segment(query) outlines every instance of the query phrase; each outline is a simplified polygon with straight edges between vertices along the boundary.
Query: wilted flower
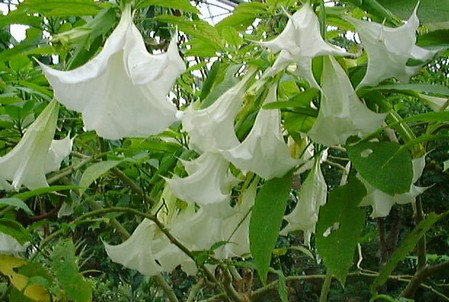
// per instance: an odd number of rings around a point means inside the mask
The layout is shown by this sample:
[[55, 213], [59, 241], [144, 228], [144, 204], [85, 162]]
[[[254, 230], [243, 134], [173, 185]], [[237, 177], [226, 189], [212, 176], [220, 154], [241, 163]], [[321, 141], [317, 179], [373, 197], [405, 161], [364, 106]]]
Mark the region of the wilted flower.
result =
[[409, 192], [401, 194], [397, 194], [393, 196], [386, 193], [372, 186], [358, 175], [359, 179], [361, 179], [367, 190], [367, 194], [362, 200], [360, 204], [362, 206], [366, 206], [370, 205], [373, 209], [371, 216], [374, 217], [384, 217], [388, 215], [391, 209], [394, 204], [403, 204], [414, 203], [417, 196], [423, 193], [427, 188], [425, 187], [420, 187], [413, 185], [421, 176], [423, 172], [425, 165], [425, 155], [419, 158], [413, 159], [413, 178], [411, 187]]
[[184, 130], [189, 133], [190, 140], [189, 143], [192, 148], [198, 152], [214, 151], [218, 149], [230, 149], [240, 143], [235, 134], [234, 127], [234, 120], [242, 105], [247, 83], [252, 75], [247, 75], [237, 84], [222, 95], [211, 105], [206, 108], [198, 110], [193, 108], [198, 104], [194, 104], [187, 108], [182, 117], [182, 122]]
[[18, 191], [22, 184], [31, 190], [43, 187], [49, 187], [45, 175], [45, 174], [58, 169], [61, 161], [71, 151], [71, 140], [67, 138], [61, 141], [52, 141], [55, 132], [59, 108], [59, 104], [52, 100], [33, 123], [29, 126], [20, 142], [7, 154], [0, 158], [0, 178], [12, 181], [12, 185], [14, 190]]
[[296, 63], [296, 71], [298, 75], [308, 80], [311, 86], [315, 87], [319, 87], [312, 73], [312, 59], [317, 56], [328, 55], [346, 55], [346, 52], [324, 41], [320, 33], [320, 23], [310, 4], [307, 3], [291, 17], [282, 33], [276, 38], [270, 41], [264, 42], [259, 42], [259, 44], [268, 48], [273, 52], [280, 52], [279, 56], [272, 67], [266, 72], [264, 76], [272, 76], [292, 63]]
[[[272, 110], [260, 109], [253, 126], [250, 132], [241, 144], [229, 150], [220, 150], [223, 156], [237, 167], [243, 171], [251, 171], [266, 179], [270, 179], [276, 177], [282, 177], [299, 162], [290, 157], [288, 147], [283, 138], [281, 127], [281, 117], [279, 109]], [[272, 85], [268, 92], [266, 103], [276, 102], [276, 86]]]
[[346, 18], [355, 26], [364, 47], [368, 54], [368, 64], [366, 74], [356, 89], [366, 86], [374, 86], [383, 80], [393, 77], [397, 78], [400, 82], [408, 82], [409, 78], [418, 71], [421, 66], [407, 66], [407, 61], [411, 59], [421, 61], [425, 61], [431, 58], [435, 55], [436, 51], [430, 51], [415, 45], [416, 41], [416, 31], [419, 25], [419, 20], [416, 13], [418, 5], [409, 19], [406, 24], [396, 28], [392, 28], [370, 21], [363, 21], [351, 18]]
[[292, 212], [283, 218], [289, 223], [281, 232], [282, 236], [291, 231], [302, 230], [304, 231], [304, 236], [305, 244], [309, 244], [311, 235], [315, 230], [316, 224], [318, 220], [319, 211], [320, 207], [326, 203], [327, 195], [327, 186], [321, 170], [320, 162], [321, 158], [317, 157], [315, 160], [314, 165], [301, 187], [299, 194], [299, 198], [295, 208]]
[[222, 157], [222, 155], [216, 152], [206, 152], [193, 161], [182, 161], [189, 176], [182, 178], [175, 175], [172, 179], [166, 179], [171, 189], [176, 196], [181, 199], [188, 202], [204, 205], [223, 202], [229, 200], [232, 187], [238, 181], [228, 169], [229, 162]]
[[131, 7], [127, 6], [123, 12], [120, 22], [106, 42], [102, 50], [94, 59], [82, 66], [70, 71], [60, 71], [41, 64], [42, 69], [54, 90], [56, 98], [69, 109], [82, 113], [86, 130], [94, 130], [101, 136], [108, 139], [118, 139], [124, 137], [143, 137], [161, 132], [176, 120], [176, 106], [167, 100], [167, 96], [175, 80], [185, 69], [185, 65], [179, 54], [175, 40], [172, 40], [166, 53], [157, 55], [150, 55], [147, 51], [142, 37], [132, 20]]
[[322, 86], [322, 97], [318, 116], [308, 135], [314, 142], [329, 146], [339, 144], [345, 144], [348, 137], [357, 135], [362, 137], [371, 133], [381, 127], [386, 115], [372, 112], [359, 100], [345, 72], [339, 64], [332, 56], [323, 58], [323, 68], [321, 84]]

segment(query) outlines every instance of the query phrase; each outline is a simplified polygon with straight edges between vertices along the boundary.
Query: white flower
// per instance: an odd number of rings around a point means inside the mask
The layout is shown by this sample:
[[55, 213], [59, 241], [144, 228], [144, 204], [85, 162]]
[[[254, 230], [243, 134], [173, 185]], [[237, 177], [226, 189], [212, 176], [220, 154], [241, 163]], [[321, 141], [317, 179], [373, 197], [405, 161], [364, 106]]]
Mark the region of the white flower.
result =
[[312, 59], [317, 56], [328, 55], [346, 55], [346, 52], [324, 41], [320, 33], [320, 23], [316, 15], [310, 5], [307, 3], [291, 17], [282, 33], [276, 38], [267, 42], [259, 42], [259, 44], [268, 48], [273, 52], [281, 52], [274, 64], [263, 76], [272, 76], [292, 63], [296, 63], [296, 71], [298, 75], [306, 79], [314, 87], [319, 88], [312, 72]]
[[305, 244], [309, 244], [311, 235], [315, 230], [316, 224], [318, 220], [319, 210], [326, 202], [327, 196], [327, 187], [320, 165], [321, 156], [315, 158], [314, 166], [307, 176], [299, 192], [299, 199], [297, 204], [293, 211], [283, 218], [289, 223], [281, 232], [282, 236], [292, 231], [303, 230], [304, 232]]
[[196, 212], [192, 215], [179, 216], [182, 218], [173, 222], [172, 232], [178, 238], [191, 250], [208, 250], [212, 248], [214, 244], [221, 243], [213, 252], [214, 257], [218, 259], [229, 259], [230, 257], [241, 256], [249, 254], [249, 229], [250, 211], [256, 196], [257, 183], [253, 183], [246, 191], [242, 193], [241, 198], [235, 206], [231, 207], [228, 202], [217, 203], [203, 206]]
[[147, 51], [142, 37], [132, 20], [131, 8], [127, 6], [123, 12], [120, 22], [106, 42], [101, 52], [93, 59], [81, 67], [68, 71], [59, 71], [44, 65], [40, 64], [55, 93], [55, 97], [69, 109], [82, 113], [86, 130], [94, 130], [101, 136], [108, 139], [118, 139], [124, 137], [145, 137], [149, 135], [160, 133], [176, 120], [176, 106], [167, 100], [167, 96], [175, 80], [185, 69], [185, 65], [179, 54], [175, 40], [172, 40], [166, 53], [151, 56]]
[[358, 98], [345, 72], [339, 64], [333, 57], [323, 57], [323, 68], [321, 84], [322, 86], [322, 97], [318, 116], [313, 126], [307, 135], [315, 142], [328, 146], [339, 144], [345, 144], [348, 137], [357, 135], [362, 137], [371, 133], [382, 126], [386, 114], [380, 114], [370, 111]]
[[359, 180], [360, 178], [367, 190], [367, 195], [361, 200], [360, 206], [366, 206], [370, 205], [373, 209], [371, 216], [374, 217], [384, 217], [388, 215], [391, 209], [394, 204], [403, 204], [414, 203], [417, 196], [423, 193], [428, 187], [420, 187], [413, 185], [421, 176], [423, 172], [425, 165], [425, 155], [419, 158], [413, 159], [413, 178], [411, 187], [409, 192], [401, 194], [397, 194], [392, 196], [372, 186], [358, 175]]
[[52, 101], [29, 127], [20, 141], [8, 154], [0, 158], [0, 178], [12, 181], [12, 188], [17, 191], [21, 188], [22, 184], [31, 190], [43, 187], [49, 187], [45, 175], [47, 173], [59, 169], [60, 161], [70, 152], [71, 146], [71, 140], [67, 138], [61, 141], [52, 141], [55, 132], [59, 109], [59, 105], [56, 101]]
[[204, 205], [229, 201], [231, 189], [238, 181], [228, 169], [229, 162], [223, 158], [221, 154], [214, 152], [208, 152], [203, 154], [196, 159], [191, 161], [182, 161], [188, 175], [187, 177], [181, 178], [175, 175], [172, 179], [166, 179], [172, 191], [178, 198], [191, 203], [196, 202], [197, 204]]
[[432, 96], [421, 94], [419, 94], [419, 98], [426, 104], [434, 111], [440, 111], [445, 105], [445, 110], [448, 110], [448, 107], [446, 106], [447, 102], [448, 102], [448, 98], [445, 98]]
[[68, 135], [66, 138], [59, 140], [53, 140], [50, 146], [49, 151], [47, 158], [46, 169], [47, 167], [47, 173], [54, 171], [59, 170], [61, 161], [71, 153], [73, 145], [73, 140]]
[[380, 82], [388, 78], [394, 77], [403, 82], [408, 82], [409, 78], [418, 71], [421, 66], [407, 66], [407, 61], [411, 59], [422, 61], [426, 61], [434, 56], [437, 51], [430, 51], [422, 48], [415, 45], [416, 41], [416, 31], [419, 25], [419, 21], [416, 13], [418, 5], [409, 19], [406, 24], [396, 28], [392, 28], [370, 21], [362, 21], [351, 18], [347, 18], [356, 28], [364, 47], [368, 54], [368, 64], [366, 74], [356, 89], [366, 86], [375, 86]]
[[[251, 171], [266, 179], [270, 179], [276, 177], [281, 177], [294, 167], [299, 162], [290, 157], [288, 147], [283, 138], [281, 127], [281, 117], [279, 109], [271, 110], [260, 109], [253, 126], [250, 132], [241, 144], [229, 150], [220, 150], [223, 156], [244, 172]], [[270, 86], [265, 103], [276, 102], [276, 86]]]
[[2, 232], [0, 232], [0, 254], [15, 254], [20, 253], [25, 251], [26, 249], [27, 244], [22, 245], [14, 238], [13, 237]]
[[194, 104], [188, 107], [185, 111], [182, 117], [182, 124], [185, 131], [189, 133], [190, 140], [189, 144], [191, 148], [200, 153], [210, 151], [214, 151], [218, 149], [228, 149], [240, 144], [236, 136], [234, 129], [234, 120], [242, 105], [247, 82], [252, 76], [248, 75], [237, 84], [222, 95], [211, 105], [204, 109], [197, 110], [193, 108], [199, 104]]
[[181, 265], [184, 271], [191, 275], [195, 274], [197, 269], [195, 263], [183, 252], [177, 247], [170, 242], [166, 235], [159, 231], [155, 223], [145, 218], [136, 228], [130, 238], [118, 245], [111, 245], [104, 243], [105, 249], [111, 260], [126, 267], [137, 270], [141, 273], [147, 276], [153, 276], [163, 272], [171, 273], [177, 266]]

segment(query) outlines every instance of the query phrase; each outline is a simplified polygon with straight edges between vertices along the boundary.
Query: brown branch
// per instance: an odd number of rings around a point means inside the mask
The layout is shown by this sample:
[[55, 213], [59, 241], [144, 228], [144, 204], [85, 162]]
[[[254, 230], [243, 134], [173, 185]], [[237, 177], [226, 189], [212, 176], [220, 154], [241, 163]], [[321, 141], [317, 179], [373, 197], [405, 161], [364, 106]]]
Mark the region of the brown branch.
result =
[[402, 297], [409, 298], [413, 298], [417, 290], [426, 279], [431, 276], [439, 273], [448, 269], [449, 269], [449, 260], [438, 264], [429, 266], [427, 265], [421, 269], [416, 272], [416, 273], [405, 288], [400, 295]]

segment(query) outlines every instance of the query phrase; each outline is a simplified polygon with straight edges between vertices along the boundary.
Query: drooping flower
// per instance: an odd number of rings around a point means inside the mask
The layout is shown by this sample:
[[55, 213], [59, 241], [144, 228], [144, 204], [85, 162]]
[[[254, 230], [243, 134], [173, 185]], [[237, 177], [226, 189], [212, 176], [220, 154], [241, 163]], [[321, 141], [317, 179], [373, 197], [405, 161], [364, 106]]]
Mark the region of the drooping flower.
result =
[[416, 66], [407, 66], [407, 61], [411, 59], [419, 61], [424, 61], [428, 60], [434, 56], [437, 51], [430, 51], [415, 45], [416, 41], [416, 31], [419, 25], [419, 20], [416, 13], [418, 6], [417, 5], [412, 15], [406, 23], [399, 27], [395, 28], [388, 27], [371, 21], [363, 21], [351, 18], [347, 18], [356, 28], [362, 43], [368, 55], [368, 64], [366, 74], [356, 89], [367, 86], [375, 86], [380, 82], [393, 76], [402, 82], [408, 82], [409, 78], [419, 70], [422, 65]]
[[249, 254], [249, 229], [250, 211], [255, 199], [257, 186], [255, 181], [247, 190], [242, 193], [240, 201], [232, 208], [228, 202], [223, 202], [203, 206], [192, 215], [181, 221], [174, 221], [172, 228], [173, 234], [178, 238], [191, 250], [208, 250], [218, 243], [222, 243], [213, 250], [213, 256], [218, 259], [228, 259], [235, 256], [239, 257], [244, 255]]
[[319, 211], [320, 207], [326, 203], [327, 197], [327, 186], [321, 170], [320, 162], [321, 158], [316, 157], [315, 160], [314, 165], [303, 183], [299, 193], [299, 199], [293, 211], [283, 218], [289, 223], [281, 232], [282, 236], [291, 231], [301, 230], [304, 231], [304, 236], [305, 244], [309, 244], [311, 235], [315, 232], [316, 224], [318, 220]]
[[339, 144], [345, 144], [348, 137], [357, 135], [362, 137], [373, 132], [381, 126], [387, 114], [375, 113], [368, 109], [358, 98], [344, 70], [334, 58], [330, 56], [323, 58], [323, 68], [321, 84], [322, 86], [322, 97], [318, 116], [308, 135], [314, 142], [329, 146]]
[[239, 141], [236, 136], [234, 129], [234, 120], [243, 103], [243, 99], [247, 83], [251, 77], [251, 73], [242, 79], [238, 84], [228, 90], [211, 105], [203, 109], [197, 110], [193, 108], [198, 104], [193, 104], [186, 109], [182, 117], [182, 124], [185, 131], [189, 133], [190, 140], [189, 144], [191, 148], [200, 153], [210, 151], [214, 151], [218, 149], [229, 149], [239, 144]]
[[291, 16], [283, 32], [276, 38], [270, 41], [264, 42], [259, 42], [259, 44], [266, 47], [275, 53], [280, 52], [278, 57], [274, 64], [263, 76], [272, 76], [292, 63], [296, 63], [296, 73], [305, 79], [314, 87], [319, 88], [312, 72], [312, 58], [325, 55], [347, 55], [345, 51], [324, 41], [320, 33], [320, 23], [310, 4], [306, 3], [301, 9]]
[[197, 204], [204, 205], [229, 201], [231, 189], [238, 181], [228, 169], [229, 162], [222, 157], [218, 152], [206, 152], [193, 161], [182, 161], [188, 175], [187, 177], [181, 178], [175, 175], [170, 179], [166, 179], [172, 191], [178, 198], [191, 203], [196, 202]]
[[434, 111], [440, 111], [444, 106], [446, 111], [447, 109], [448, 111], [447, 102], [448, 102], [448, 98], [445, 98], [432, 96], [421, 94], [419, 94], [420, 99], [426, 104]]
[[49, 187], [45, 175], [50, 172], [59, 169], [59, 165], [61, 161], [71, 150], [71, 140], [67, 138], [61, 141], [52, 141], [55, 132], [59, 109], [59, 104], [54, 100], [47, 105], [47, 106], [37, 118], [29, 127], [20, 141], [9, 153], [0, 158], [0, 178], [12, 181], [12, 188], [17, 191], [21, 188], [22, 184], [31, 190], [43, 187]]
[[367, 195], [361, 200], [360, 206], [366, 206], [370, 205], [373, 209], [371, 216], [374, 217], [383, 217], [387, 216], [390, 212], [391, 208], [396, 204], [403, 204], [414, 203], [417, 196], [423, 193], [427, 188], [425, 187], [420, 187], [413, 185], [421, 176], [423, 172], [425, 165], [425, 156], [420, 157], [412, 160], [413, 168], [413, 177], [412, 184], [410, 188], [410, 191], [402, 194], [397, 194], [393, 196], [386, 193], [372, 186], [358, 175], [359, 179], [361, 179], [367, 190]]
[[187, 256], [180, 250], [174, 246], [176, 253], [176, 257], [164, 257], [162, 262], [156, 258], [156, 254], [163, 255], [160, 252], [167, 249], [171, 243], [168, 240], [163, 234], [157, 234], [157, 226], [151, 220], [144, 219], [136, 228], [130, 238], [118, 245], [111, 245], [104, 243], [105, 249], [111, 260], [132, 269], [136, 269], [141, 273], [148, 276], [153, 276], [158, 274], [163, 271], [170, 272], [184, 261]]
[[[231, 149], [220, 151], [224, 157], [244, 172], [251, 171], [266, 179], [270, 179], [276, 177], [282, 177], [299, 162], [290, 157], [288, 147], [283, 138], [281, 127], [281, 118], [279, 109], [272, 110], [260, 109], [253, 126], [249, 133], [242, 143]], [[276, 102], [276, 86], [270, 86], [265, 103]]]
[[176, 107], [168, 100], [167, 96], [175, 80], [185, 69], [185, 64], [179, 55], [176, 43], [173, 38], [166, 53], [151, 56], [147, 51], [142, 37], [132, 20], [131, 7], [127, 6], [123, 12], [120, 22], [106, 42], [102, 50], [94, 59], [82, 66], [73, 70], [65, 71], [56, 70], [44, 65], [40, 64], [55, 93], [55, 97], [69, 109], [82, 113], [84, 123], [87, 130], [95, 130], [99, 136], [109, 139], [118, 139], [124, 137], [144, 137], [161, 132], [176, 120]]

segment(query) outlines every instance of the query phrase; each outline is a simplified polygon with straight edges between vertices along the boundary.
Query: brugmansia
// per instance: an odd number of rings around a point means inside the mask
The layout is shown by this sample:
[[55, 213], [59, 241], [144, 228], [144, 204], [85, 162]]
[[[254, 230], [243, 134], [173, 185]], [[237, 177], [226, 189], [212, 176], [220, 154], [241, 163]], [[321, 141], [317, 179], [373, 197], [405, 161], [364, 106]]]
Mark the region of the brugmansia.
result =
[[169, 102], [167, 96], [175, 80], [185, 69], [185, 65], [178, 52], [176, 41], [172, 40], [165, 54], [152, 55], [147, 52], [142, 36], [132, 21], [131, 7], [127, 6], [122, 13], [121, 19], [118, 25], [106, 42], [100, 53], [93, 59], [81, 67], [68, 71], [59, 71], [44, 65], [40, 64], [55, 93], [56, 98], [69, 109], [82, 113], [86, 130], [95, 130], [99, 136], [109, 139], [118, 139], [124, 137], [144, 137], [162, 132], [176, 120], [176, 114], [177, 110], [173, 103]]
[[381, 126], [387, 114], [381, 114], [375, 113], [370, 110], [360, 101], [352, 87], [349, 79], [344, 71], [337, 61], [331, 56], [323, 57], [323, 68], [321, 84], [322, 94], [321, 102], [318, 117], [308, 135], [314, 142], [329, 146], [339, 144], [344, 144], [349, 136], [358, 136], [362, 137], [373, 132]]
[[[223, 156], [244, 172], [251, 171], [266, 179], [270, 179], [274, 177], [282, 177], [299, 162], [290, 157], [288, 147], [283, 138], [281, 126], [281, 115], [279, 110], [272, 110], [260, 109], [251, 130], [242, 143], [231, 149], [221, 151]], [[276, 101], [276, 86], [272, 85], [269, 90], [265, 103], [268, 104]]]
[[416, 66], [408, 66], [407, 63], [411, 59], [424, 62], [430, 59], [435, 55], [436, 51], [432, 51], [416, 46], [416, 34], [419, 24], [419, 20], [416, 13], [418, 6], [416, 7], [406, 24], [396, 28], [392, 28], [370, 21], [364, 21], [348, 18], [351, 23], [353, 23], [368, 54], [368, 64], [366, 74], [357, 87], [374, 86], [383, 80], [394, 77], [403, 82], [408, 82], [409, 78], [417, 72], [422, 65]]
[[266, 47], [275, 53], [281, 51], [273, 66], [266, 71], [265, 76], [272, 76], [281, 70], [285, 69], [289, 64], [296, 63], [296, 73], [308, 81], [312, 87], [320, 88], [314, 77], [312, 71], [312, 58], [325, 55], [346, 55], [345, 51], [325, 42], [321, 36], [320, 29], [320, 24], [318, 18], [309, 3], [305, 3], [301, 9], [291, 16], [285, 28], [281, 34], [273, 40], [265, 42], [259, 42], [259, 44]]
[[68, 138], [58, 141], [53, 140], [55, 132], [59, 109], [59, 104], [53, 100], [47, 106], [37, 118], [29, 127], [20, 141], [8, 154], [0, 158], [0, 178], [11, 181], [13, 189], [17, 191], [24, 185], [31, 190], [43, 187], [49, 187], [45, 175], [48, 173], [59, 169], [60, 161], [70, 153], [72, 146], [72, 141]]

